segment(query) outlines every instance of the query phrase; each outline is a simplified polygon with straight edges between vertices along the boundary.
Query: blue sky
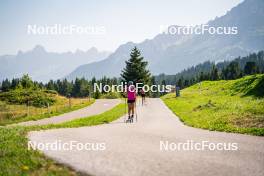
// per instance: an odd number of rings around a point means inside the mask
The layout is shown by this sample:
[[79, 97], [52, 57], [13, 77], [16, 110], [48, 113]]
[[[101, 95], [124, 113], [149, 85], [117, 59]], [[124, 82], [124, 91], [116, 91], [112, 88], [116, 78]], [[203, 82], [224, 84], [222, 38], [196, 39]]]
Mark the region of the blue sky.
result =
[[[233, 7], [243, 1], [243, 0], [147, 0], [134, 0], [132, 1], [120, 0], [47, 0], [43, 1], [39, 0], [0, 0], [0, 55], [9, 54], [15, 54], [20, 50], [24, 51], [32, 49], [37, 44], [43, 45], [47, 51], [61, 52], [74, 51], [77, 49], [86, 50], [92, 47], [96, 47], [100, 50], [114, 51], [119, 45], [129, 41], [138, 42], [152, 38], [159, 33], [160, 25], [172, 24], [181, 25], [193, 25], [205, 23], [210, 20], [223, 15]], [[93, 35], [27, 35], [27, 25], [35, 25], [52, 25], [57, 24], [68, 25], [105, 26], [106, 34], [101, 36]]]

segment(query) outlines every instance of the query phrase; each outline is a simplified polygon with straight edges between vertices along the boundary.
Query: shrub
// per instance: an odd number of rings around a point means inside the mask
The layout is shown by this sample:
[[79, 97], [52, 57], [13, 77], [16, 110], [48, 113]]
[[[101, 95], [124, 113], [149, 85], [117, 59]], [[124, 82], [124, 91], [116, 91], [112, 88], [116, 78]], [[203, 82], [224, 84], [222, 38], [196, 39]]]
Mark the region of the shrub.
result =
[[106, 94], [102, 94], [101, 98], [109, 99], [113, 99], [120, 98], [121, 97], [120, 93], [116, 92], [110, 92]]
[[53, 105], [55, 102], [56, 101], [54, 92], [52, 93], [48, 93], [42, 90], [24, 89], [14, 89], [16, 90], [11, 90], [7, 92], [0, 93], [0, 100], [8, 103], [17, 104], [29, 104], [38, 107], [47, 106], [49, 103], [49, 105]]

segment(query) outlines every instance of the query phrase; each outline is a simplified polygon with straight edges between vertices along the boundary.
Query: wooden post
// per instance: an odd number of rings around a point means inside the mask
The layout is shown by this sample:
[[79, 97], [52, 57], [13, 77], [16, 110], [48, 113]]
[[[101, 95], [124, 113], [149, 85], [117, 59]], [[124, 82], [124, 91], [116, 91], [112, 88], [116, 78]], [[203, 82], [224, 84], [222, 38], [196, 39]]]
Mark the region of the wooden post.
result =
[[91, 89], [92, 85], [90, 86], [89, 87], [89, 93], [88, 98], [89, 96], [89, 101], [90, 103], [91, 93]]
[[199, 92], [201, 95], [201, 82], [199, 82]]
[[180, 87], [176, 86], [176, 97], [180, 97]]
[[69, 108], [71, 108], [71, 97], [69, 97]]
[[27, 103], [27, 116], [29, 116], [29, 100]]
[[48, 112], [50, 115], [50, 110], [49, 103], [47, 103]]

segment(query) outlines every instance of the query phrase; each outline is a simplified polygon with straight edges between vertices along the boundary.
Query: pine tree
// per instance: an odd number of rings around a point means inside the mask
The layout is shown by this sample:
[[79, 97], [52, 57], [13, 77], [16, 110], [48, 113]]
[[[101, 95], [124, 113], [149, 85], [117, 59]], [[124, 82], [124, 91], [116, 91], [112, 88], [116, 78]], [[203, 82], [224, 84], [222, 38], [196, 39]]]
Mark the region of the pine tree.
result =
[[[157, 92], [150, 92], [150, 97], [151, 97], [155, 98], [160, 96], [160, 92], [156, 91]], [[150, 83], [152, 85], [156, 85], [157, 84], [154, 76], [151, 76]]]
[[190, 80], [186, 79], [184, 81], [184, 87], [188, 87], [189, 85], [189, 81]]
[[211, 75], [209, 76], [211, 76], [211, 80], [219, 80], [219, 76], [217, 67], [214, 65], [213, 66], [211, 71]]
[[183, 87], [183, 77], [182, 77], [177, 81], [176, 86], [181, 88], [180, 89], [184, 88]]
[[51, 80], [47, 83], [46, 88], [49, 90], [55, 90], [55, 84], [53, 80]]
[[81, 79], [77, 78], [76, 77], [74, 84], [71, 95], [68, 96], [79, 97], [80, 97], [81, 93], [80, 94], [81, 86]]
[[13, 89], [15, 89], [18, 85], [20, 81], [18, 78], [14, 78], [13, 80], [12, 78], [11, 87]]
[[201, 81], [205, 80], [205, 76], [203, 70], [201, 73], [200, 71], [199, 80], [200, 81]]
[[32, 88], [34, 84], [33, 83], [32, 79], [30, 78], [28, 74], [24, 75], [23, 75], [21, 79], [21, 83], [24, 89], [25, 88]]
[[130, 55], [130, 59], [127, 61], [126, 62], [126, 66], [122, 71], [121, 75], [122, 79], [122, 81], [127, 81], [125, 82], [131, 81], [136, 82], [140, 82], [144, 84], [148, 84], [150, 82], [150, 78], [151, 74], [150, 74], [149, 70], [146, 69], [148, 63], [147, 63], [141, 55], [140, 51], [135, 47], [134, 47]]
[[72, 87], [71, 83], [66, 80], [68, 79], [63, 79], [63, 81], [60, 81], [59, 91], [58, 92], [62, 95], [67, 96], [71, 93], [72, 89]]
[[229, 71], [228, 79], [236, 79], [240, 77], [241, 77], [241, 70], [240, 70], [238, 62], [232, 61], [228, 66], [227, 68]]
[[258, 70], [257, 66], [255, 62], [248, 61], [245, 66], [244, 69], [244, 73], [247, 75], [254, 74], [258, 72]]
[[2, 81], [2, 84], [1, 89], [3, 92], [7, 91], [11, 88], [11, 84], [9, 80], [7, 79], [6, 79]]

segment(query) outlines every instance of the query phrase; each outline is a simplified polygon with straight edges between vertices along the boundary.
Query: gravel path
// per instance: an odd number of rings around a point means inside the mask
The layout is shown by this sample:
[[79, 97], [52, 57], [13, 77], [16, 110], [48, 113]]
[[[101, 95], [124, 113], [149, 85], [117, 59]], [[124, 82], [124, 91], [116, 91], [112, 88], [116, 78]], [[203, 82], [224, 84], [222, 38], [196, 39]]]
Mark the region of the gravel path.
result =
[[81, 118], [94, 115], [99, 114], [111, 109], [112, 108], [121, 102], [121, 100], [117, 99], [98, 99], [92, 104], [84, 108], [74, 111], [56, 116], [39, 120], [35, 121], [32, 121], [22, 122], [14, 125], [21, 125], [25, 126], [36, 125], [55, 124], [64, 122], [79, 118]]
[[[73, 128], [65, 129], [56, 129], [44, 131], [32, 132], [29, 135], [31, 142], [42, 143], [49, 143], [56, 142], [64, 144], [68, 144], [72, 141], [94, 145], [93, 150], [78, 150], [76, 147], [72, 150], [41, 150], [48, 156], [77, 170], [88, 174], [102, 176], [120, 176], [118, 175], [131, 176], [152, 175], [156, 176], [195, 175], [204, 176], [208, 175], [231, 176], [250, 176], [248, 175], [260, 176], [264, 176], [264, 138], [260, 137], [245, 135], [220, 132], [215, 132], [184, 126], [178, 119], [165, 105], [160, 99], [147, 99], [147, 106], [137, 106], [138, 122], [133, 124], [127, 124], [123, 123], [123, 117], [112, 123], [90, 127]], [[173, 150], [175, 146], [180, 143], [185, 144], [189, 142], [201, 144], [204, 140], [208, 143], [228, 145], [229, 142], [238, 147], [238, 150], [210, 150], [206, 147], [205, 150], [183, 150], [179, 146], [180, 150]], [[172, 149], [168, 151], [160, 147], [161, 142], [168, 142]], [[95, 144], [101, 144], [105, 143], [106, 150], [102, 151], [100, 147], [96, 148]]]

